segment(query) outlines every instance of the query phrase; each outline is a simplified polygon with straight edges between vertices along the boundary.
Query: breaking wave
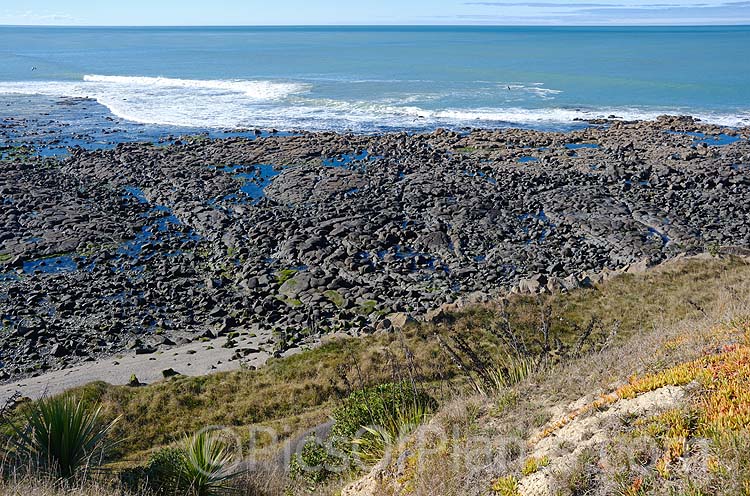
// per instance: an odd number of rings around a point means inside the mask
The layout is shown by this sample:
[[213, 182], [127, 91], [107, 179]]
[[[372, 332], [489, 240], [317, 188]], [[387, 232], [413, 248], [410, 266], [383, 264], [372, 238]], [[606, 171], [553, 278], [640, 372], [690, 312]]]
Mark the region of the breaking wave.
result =
[[530, 126], [549, 127], [570, 125], [577, 120], [607, 117], [613, 115], [627, 120], [652, 119], [664, 113], [691, 114], [706, 121], [727, 126], [750, 125], [750, 112], [724, 113], [692, 111], [687, 109], [623, 108], [564, 108], [553, 104], [560, 91], [547, 88], [542, 84], [498, 83], [490, 87], [503, 96], [506, 107], [494, 107], [438, 108], [444, 98], [439, 94], [402, 94], [371, 101], [357, 101], [316, 97], [313, 83], [261, 80], [200, 80], [157, 77], [88, 75], [78, 81], [56, 81], [0, 82], [0, 93], [42, 95], [53, 97], [72, 97], [93, 99], [105, 106], [118, 118], [145, 124], [202, 128], [228, 128], [251, 127], [289, 129], [375, 131], [387, 129], [409, 129], [442, 126]]

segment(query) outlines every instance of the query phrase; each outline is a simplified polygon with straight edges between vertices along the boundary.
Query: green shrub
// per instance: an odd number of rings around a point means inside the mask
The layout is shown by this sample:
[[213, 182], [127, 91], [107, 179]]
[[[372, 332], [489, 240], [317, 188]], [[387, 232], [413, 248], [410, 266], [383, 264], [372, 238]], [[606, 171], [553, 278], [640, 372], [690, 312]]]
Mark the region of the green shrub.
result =
[[228, 445], [213, 432], [209, 431], [203, 431], [186, 439], [181, 469], [181, 475], [189, 481], [189, 487], [196, 496], [212, 496], [228, 488], [228, 482], [242, 472], [229, 470], [233, 455]]
[[162, 495], [173, 493], [180, 484], [178, 466], [179, 468], [182, 457], [182, 451], [178, 448], [170, 447], [172, 448], [163, 448], [154, 453], [150, 458], [145, 470], [145, 475], [148, 487], [157, 494]]
[[96, 465], [101, 461], [111, 445], [106, 442], [107, 435], [119, 418], [105, 425], [100, 419], [100, 407], [93, 408], [69, 396], [60, 396], [42, 399], [34, 403], [24, 412], [22, 417], [25, 423], [23, 429], [13, 425], [15, 436], [15, 444], [20, 455], [26, 457], [40, 468], [66, 479], [73, 477], [82, 467]]
[[434, 410], [437, 405], [436, 401], [425, 393], [416, 389], [410, 383], [402, 382], [400, 383], [388, 383], [356, 391], [349, 396], [340, 407], [336, 409], [333, 415], [335, 422], [331, 435], [338, 437], [350, 437], [356, 434], [362, 427], [385, 425], [411, 405], [420, 405], [427, 412]]
[[388, 448], [424, 421], [427, 415], [437, 407], [436, 401], [427, 394], [413, 387], [409, 382], [384, 384], [356, 391], [346, 398], [341, 406], [334, 411], [333, 418], [335, 422], [330, 434], [324, 442], [309, 438], [300, 453], [294, 455], [290, 465], [290, 473], [293, 478], [302, 478], [313, 484], [320, 483], [344, 471], [357, 468], [356, 460], [368, 464], [378, 461], [386, 452]]
[[292, 456], [289, 469], [291, 478], [298, 480], [305, 480], [313, 485], [323, 482], [334, 477], [350, 468], [348, 461], [342, 456], [335, 456], [339, 451], [326, 442], [321, 443], [317, 438], [313, 437], [306, 441], [300, 453], [296, 453]]
[[174, 478], [181, 454], [180, 448], [162, 448], [153, 453], [146, 464], [125, 468], [119, 472], [119, 479], [122, 484], [130, 493], [137, 494], [145, 493], [156, 496], [166, 496], [174, 494], [180, 482]]

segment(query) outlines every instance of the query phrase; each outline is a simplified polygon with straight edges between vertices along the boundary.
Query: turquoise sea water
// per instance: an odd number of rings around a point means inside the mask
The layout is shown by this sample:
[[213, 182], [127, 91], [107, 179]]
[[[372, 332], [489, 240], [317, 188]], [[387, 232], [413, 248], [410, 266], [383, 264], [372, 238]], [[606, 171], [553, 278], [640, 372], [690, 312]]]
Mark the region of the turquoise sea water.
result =
[[443, 127], [516, 125], [563, 129], [576, 119], [615, 115], [627, 118], [649, 118], [664, 113], [692, 114], [719, 124], [750, 125], [750, 27], [549, 28], [545, 27], [299, 27], [277, 28], [62, 28], [0, 27], [0, 103], [5, 103], [2, 114], [22, 113], [30, 106], [61, 97], [90, 97], [103, 106], [106, 114], [127, 121], [153, 125], [204, 128], [348, 129], [365, 132], [383, 130]]

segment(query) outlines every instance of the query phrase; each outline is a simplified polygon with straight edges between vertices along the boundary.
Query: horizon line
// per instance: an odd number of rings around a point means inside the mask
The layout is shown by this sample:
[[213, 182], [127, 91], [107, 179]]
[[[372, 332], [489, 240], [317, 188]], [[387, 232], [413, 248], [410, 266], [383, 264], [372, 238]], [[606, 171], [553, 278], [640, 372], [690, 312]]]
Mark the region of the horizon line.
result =
[[130, 25], [108, 24], [0, 24], [0, 28], [9, 27], [30, 27], [79, 28], [178, 28], [182, 27], [211, 28], [299, 28], [322, 27], [520, 27], [545, 27], [568, 28], [599, 27], [750, 27], [750, 21], [744, 21], [735, 24], [719, 23], [712, 24], [696, 23], [667, 24], [669, 23], [635, 24], [625, 23], [619, 24], [496, 24], [473, 23], [457, 24], [411, 24], [407, 23], [401, 24], [397, 23], [387, 24], [352, 24], [348, 23], [344, 24], [235, 24], [136, 24]]

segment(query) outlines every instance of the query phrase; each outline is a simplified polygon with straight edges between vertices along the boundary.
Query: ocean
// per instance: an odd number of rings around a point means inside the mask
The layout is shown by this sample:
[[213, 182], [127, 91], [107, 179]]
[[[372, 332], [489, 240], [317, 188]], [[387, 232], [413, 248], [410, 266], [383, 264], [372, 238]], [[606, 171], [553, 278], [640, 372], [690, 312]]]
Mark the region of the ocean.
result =
[[[166, 130], [210, 130], [243, 128], [325, 130], [364, 132], [472, 127], [528, 127], [565, 130], [581, 125], [579, 120], [613, 115], [627, 119], [652, 118], [663, 113], [688, 114], [726, 126], [750, 125], [750, 27], [239, 27], [111, 28], [0, 27], [0, 118], [46, 115], [96, 129], [116, 123], [120, 130], [135, 126]], [[88, 98], [87, 103], [59, 107], [65, 98]]]

